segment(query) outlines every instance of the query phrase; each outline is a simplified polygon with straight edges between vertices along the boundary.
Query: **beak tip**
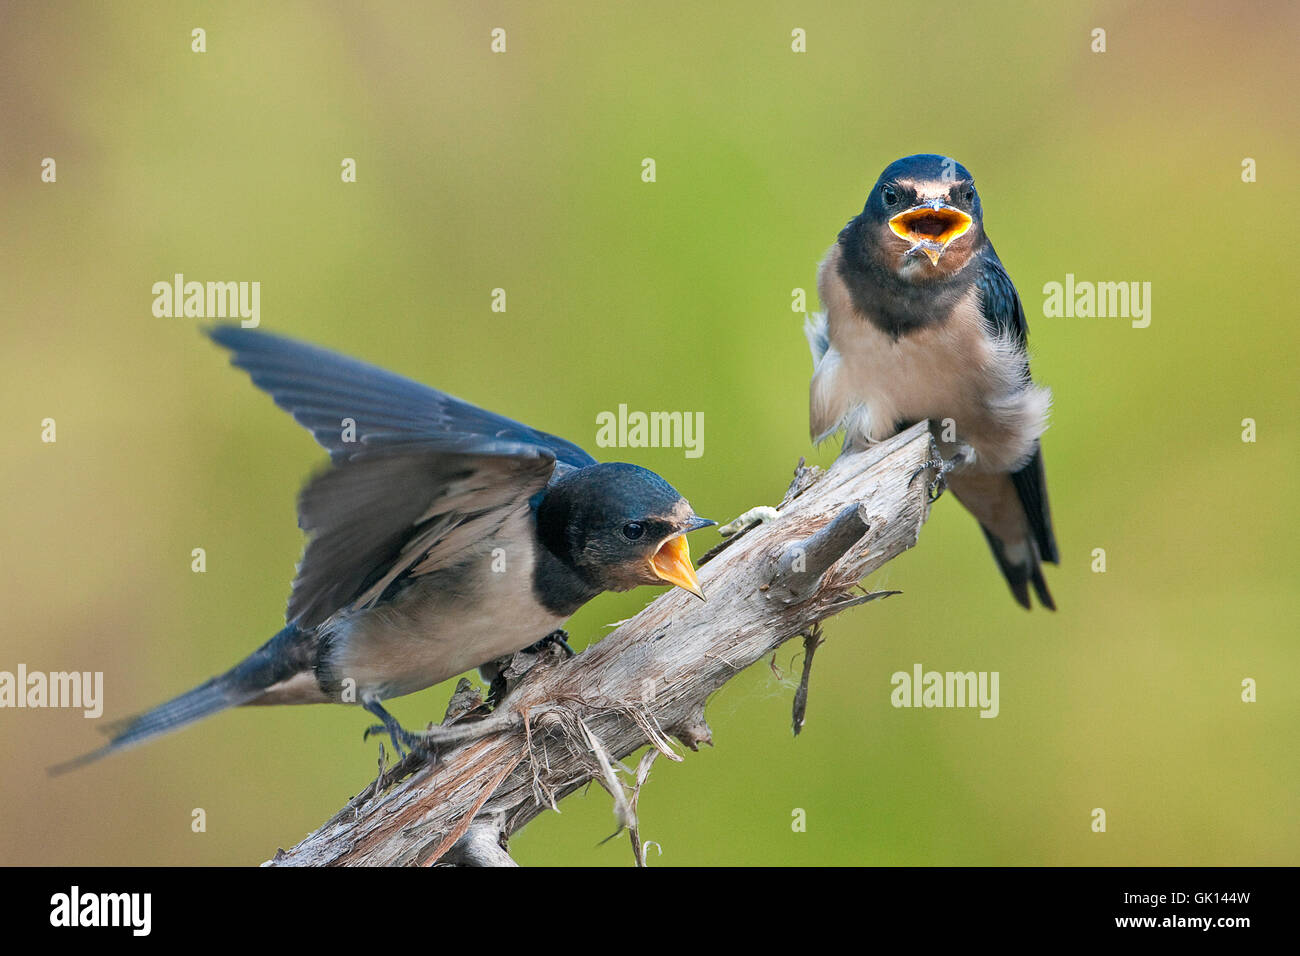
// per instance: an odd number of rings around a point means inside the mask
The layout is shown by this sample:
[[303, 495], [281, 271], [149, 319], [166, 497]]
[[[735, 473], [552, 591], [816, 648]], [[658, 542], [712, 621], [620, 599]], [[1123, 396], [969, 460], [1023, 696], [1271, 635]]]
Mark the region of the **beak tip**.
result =
[[662, 544], [651, 559], [650, 564], [653, 575], [660, 581], [683, 589], [703, 600], [705, 600], [697, 575], [691, 561], [685, 532], [680, 532]]

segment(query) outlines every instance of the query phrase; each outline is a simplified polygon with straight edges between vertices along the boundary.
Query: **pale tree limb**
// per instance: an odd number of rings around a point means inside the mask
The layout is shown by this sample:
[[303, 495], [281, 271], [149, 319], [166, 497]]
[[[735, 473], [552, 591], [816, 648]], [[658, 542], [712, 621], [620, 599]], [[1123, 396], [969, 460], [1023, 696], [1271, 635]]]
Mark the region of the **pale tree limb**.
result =
[[681, 761], [670, 736], [693, 750], [713, 740], [703, 712], [708, 698], [734, 676], [794, 637], [804, 635], [807, 658], [795, 713], [796, 730], [802, 724], [817, 623], [839, 612], [890, 592], [864, 593], [857, 582], [914, 544], [929, 512], [932, 474], [923, 467], [935, 454], [924, 422], [887, 441], [838, 459], [829, 470], [800, 467], [775, 520], [736, 534], [701, 560], [700, 578], [708, 603], [678, 590], [668, 592], [572, 660], [545, 652], [490, 716], [459, 690], [447, 724], [429, 729], [439, 757], [435, 765], [411, 754], [290, 851], [279, 851], [269, 865], [513, 865], [504, 847], [511, 834], [576, 790], [595, 780], [613, 793], [617, 827], [630, 829], [638, 864], [645, 860], [634, 812], [652, 761], [643, 759], [635, 772], [621, 761], [647, 744], [664, 757]]

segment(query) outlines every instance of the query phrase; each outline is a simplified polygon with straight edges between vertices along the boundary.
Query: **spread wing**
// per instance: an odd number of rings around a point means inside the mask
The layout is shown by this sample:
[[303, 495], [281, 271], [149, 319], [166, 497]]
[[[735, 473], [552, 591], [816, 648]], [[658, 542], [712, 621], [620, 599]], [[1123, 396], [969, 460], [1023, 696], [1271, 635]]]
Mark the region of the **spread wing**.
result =
[[[1023, 307], [1015, 287], [990, 244], [983, 255], [977, 280], [983, 317], [990, 334], [1012, 338], [1024, 351], [1027, 343], [1028, 328]], [[1011, 476], [1042, 559], [1056, 564], [1059, 560], [1047, 494], [1042, 452], [1039, 445], [1025, 465]], [[1028, 361], [1026, 352], [1025, 375], [1028, 380]]]
[[[571, 442], [537, 430], [391, 372], [329, 350], [270, 333], [233, 326], [217, 326], [207, 330], [213, 340], [232, 352], [231, 363], [247, 371], [254, 383], [313, 434], [335, 462], [352, 456], [367, 445], [410, 444], [464, 448], [466, 443], [489, 443], [496, 438], [512, 445], [529, 444], [550, 450], [557, 461], [580, 468], [596, 462], [590, 455]], [[345, 430], [344, 418], [355, 423], [350, 432]]]
[[578, 446], [384, 370], [317, 347], [263, 332], [222, 325], [208, 332], [216, 342], [232, 351], [232, 364], [242, 368], [330, 452], [333, 465], [309, 482], [299, 498], [299, 524], [310, 536], [289, 601], [287, 620], [306, 629], [317, 625], [342, 608], [374, 604], [396, 580], [449, 567], [545, 487], [556, 467], [585, 467], [595, 461]]

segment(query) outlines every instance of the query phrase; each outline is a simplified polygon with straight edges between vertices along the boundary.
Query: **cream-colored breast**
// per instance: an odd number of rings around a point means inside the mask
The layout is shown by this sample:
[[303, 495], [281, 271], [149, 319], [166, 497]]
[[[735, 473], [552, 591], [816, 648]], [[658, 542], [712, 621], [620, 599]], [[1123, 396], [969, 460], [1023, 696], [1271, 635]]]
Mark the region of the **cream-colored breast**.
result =
[[956, 306], [946, 321], [933, 323], [895, 339], [857, 312], [836, 269], [839, 252], [837, 246], [822, 264], [819, 281], [830, 348], [814, 373], [811, 396], [813, 430], [817, 434], [844, 428], [847, 442], [878, 441], [895, 434], [898, 423], [931, 420], [937, 435], [955, 433], [951, 447], [964, 442], [975, 450], [977, 470], [1012, 471], [1032, 453], [1034, 443], [1045, 428], [1051, 393], [1026, 381], [1023, 356], [1013, 341], [991, 337], [986, 330], [975, 287]]
[[565, 619], [545, 610], [536, 600], [532, 586], [534, 562], [531, 517], [526, 505], [503, 526], [501, 533], [475, 547], [473, 554], [452, 579], [444, 572], [435, 579], [417, 581], [391, 603], [358, 613], [339, 623], [328, 663], [334, 679], [354, 678], [359, 696], [372, 695], [383, 699], [415, 692], [534, 643], [561, 625]]

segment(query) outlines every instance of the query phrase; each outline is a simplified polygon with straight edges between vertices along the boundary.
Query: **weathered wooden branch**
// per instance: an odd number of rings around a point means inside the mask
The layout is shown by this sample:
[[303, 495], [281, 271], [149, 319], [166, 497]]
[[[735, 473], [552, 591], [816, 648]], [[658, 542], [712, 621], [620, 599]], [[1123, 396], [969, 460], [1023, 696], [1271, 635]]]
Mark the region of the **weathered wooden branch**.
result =
[[[290, 851], [279, 851], [269, 865], [396, 865], [413, 864], [512, 865], [504, 846], [509, 836], [569, 794], [594, 780], [612, 793], [618, 828], [629, 827], [640, 864], [642, 851], [634, 809], [653, 758], [632, 771], [620, 761], [647, 743], [664, 757], [681, 761], [669, 735], [693, 750], [713, 740], [703, 712], [709, 696], [746, 667], [838, 612], [882, 595], [863, 592], [857, 582], [915, 543], [930, 507], [929, 476], [916, 473], [934, 453], [924, 422], [885, 442], [841, 458], [827, 471], [800, 466], [775, 519], [734, 536], [701, 560], [700, 578], [708, 603], [678, 590], [668, 592], [573, 659], [545, 652], [489, 717], [474, 720], [483, 708], [464, 707], [463, 692], [453, 702], [460, 719], [429, 731], [440, 756], [435, 765], [410, 755]], [[802, 699], [795, 708], [795, 730], [803, 720]], [[800, 697], [806, 698], [807, 666]]]

